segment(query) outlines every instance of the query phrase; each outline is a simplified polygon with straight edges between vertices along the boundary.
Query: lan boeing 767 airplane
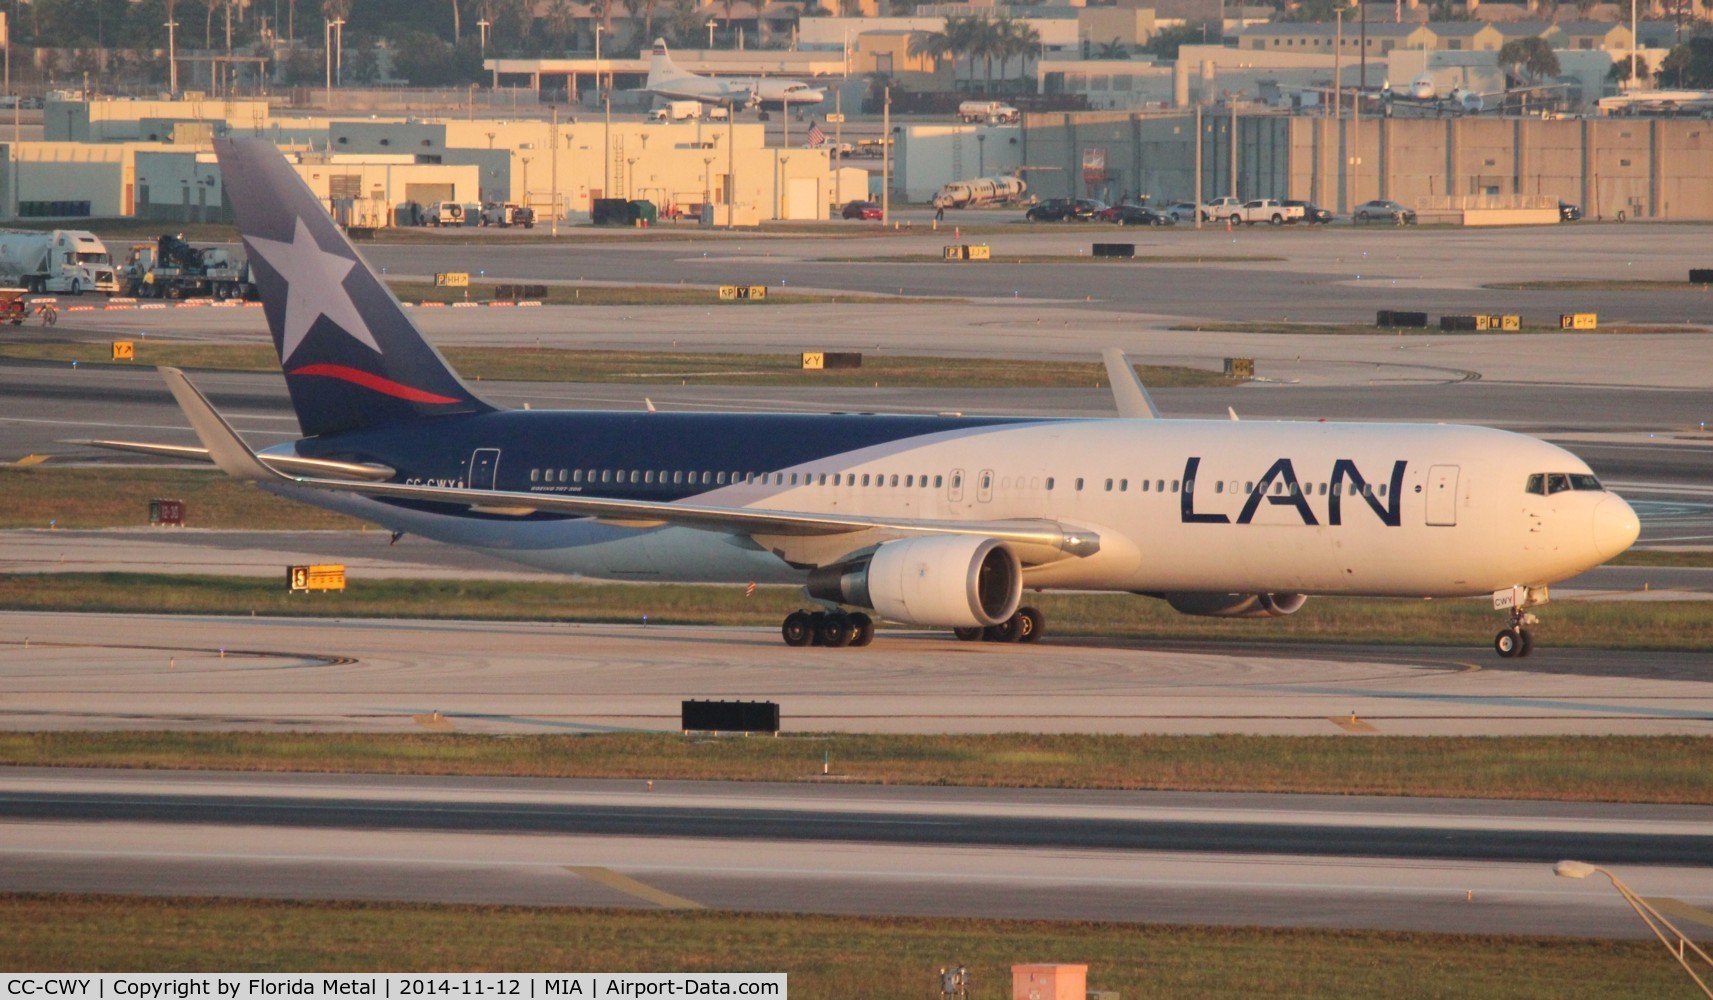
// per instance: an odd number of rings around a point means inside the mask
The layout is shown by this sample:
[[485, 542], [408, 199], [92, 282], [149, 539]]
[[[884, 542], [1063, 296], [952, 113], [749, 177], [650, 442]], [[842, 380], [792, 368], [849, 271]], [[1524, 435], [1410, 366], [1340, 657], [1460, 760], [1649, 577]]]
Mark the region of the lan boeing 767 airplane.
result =
[[1066, 419], [500, 410], [478, 398], [444, 362], [271, 143], [217, 139], [216, 149], [304, 437], [254, 453], [177, 370], [163, 370], [204, 448], [103, 442], [158, 454], [202, 456], [270, 492], [538, 568], [620, 580], [803, 584], [816, 607], [786, 617], [782, 636], [789, 645], [866, 645], [875, 619], [955, 629], [964, 640], [1033, 641], [1044, 631], [1040, 612], [1021, 605], [1025, 589], [1117, 590], [1162, 599], [1182, 613], [1238, 617], [1289, 616], [1311, 595], [1490, 596], [1510, 617], [1494, 644], [1501, 657], [1529, 654], [1531, 608], [1547, 600], [1548, 586], [1622, 553], [1639, 535], [1637, 515], [1572, 453], [1535, 439], [1483, 427], [1412, 424], [1255, 422], [1161, 419], [1122, 354], [1107, 353], [1120, 419]]

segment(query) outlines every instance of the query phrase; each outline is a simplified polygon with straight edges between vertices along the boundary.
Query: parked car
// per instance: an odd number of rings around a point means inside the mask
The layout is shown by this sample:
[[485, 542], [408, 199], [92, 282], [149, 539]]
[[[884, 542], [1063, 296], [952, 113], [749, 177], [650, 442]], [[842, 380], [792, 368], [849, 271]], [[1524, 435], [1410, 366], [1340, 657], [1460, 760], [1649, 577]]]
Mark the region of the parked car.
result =
[[874, 202], [859, 200], [854, 200], [847, 203], [841, 211], [842, 218], [848, 220], [852, 219], [861, 220], [879, 220], [883, 218], [881, 207]]
[[1196, 203], [1192, 201], [1183, 201], [1169, 204], [1163, 211], [1179, 222], [1193, 222], [1199, 214], [1203, 221], [1208, 221], [1210, 216]]
[[1581, 220], [1584, 216], [1579, 206], [1560, 200], [1558, 206], [1561, 222], [1572, 222]]
[[1287, 206], [1303, 208], [1303, 219], [1310, 224], [1318, 223], [1323, 224], [1331, 223], [1335, 217], [1333, 212], [1303, 200], [1286, 200], [1282, 203]]
[[1027, 210], [1025, 217], [1029, 221], [1090, 221], [1109, 208], [1102, 202], [1095, 199], [1074, 199], [1054, 198], [1045, 200]]
[[1150, 207], [1133, 205], [1126, 205], [1113, 210], [1110, 221], [1122, 226], [1143, 225], [1160, 226], [1173, 225], [1177, 221], [1175, 217]]
[[1414, 211], [1394, 201], [1381, 199], [1360, 204], [1353, 213], [1354, 221], [1363, 222], [1383, 220], [1401, 224], [1415, 224], [1417, 217]]

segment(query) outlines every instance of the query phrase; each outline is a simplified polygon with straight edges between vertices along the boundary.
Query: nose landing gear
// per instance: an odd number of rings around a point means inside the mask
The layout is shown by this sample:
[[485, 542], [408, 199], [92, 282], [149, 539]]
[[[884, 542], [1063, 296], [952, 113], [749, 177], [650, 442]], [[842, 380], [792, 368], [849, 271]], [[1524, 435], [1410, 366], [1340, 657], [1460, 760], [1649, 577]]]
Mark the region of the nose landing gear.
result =
[[1495, 592], [1493, 596], [1495, 609], [1509, 611], [1508, 626], [1497, 633], [1494, 640], [1495, 651], [1501, 658], [1518, 658], [1530, 656], [1533, 649], [1533, 635], [1526, 626], [1538, 625], [1538, 617], [1527, 612], [1526, 608], [1545, 603], [1550, 598], [1546, 587], [1515, 586], [1507, 590]]

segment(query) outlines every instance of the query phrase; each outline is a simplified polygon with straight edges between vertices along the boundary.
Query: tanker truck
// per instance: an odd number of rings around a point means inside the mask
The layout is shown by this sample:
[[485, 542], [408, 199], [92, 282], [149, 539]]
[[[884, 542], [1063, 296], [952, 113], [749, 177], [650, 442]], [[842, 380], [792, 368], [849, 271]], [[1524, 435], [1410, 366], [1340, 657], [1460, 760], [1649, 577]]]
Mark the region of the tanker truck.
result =
[[88, 291], [117, 294], [117, 275], [107, 248], [91, 232], [71, 230], [36, 231], [22, 230], [0, 230], [0, 284], [22, 287], [37, 293], [45, 292], [79, 294]]

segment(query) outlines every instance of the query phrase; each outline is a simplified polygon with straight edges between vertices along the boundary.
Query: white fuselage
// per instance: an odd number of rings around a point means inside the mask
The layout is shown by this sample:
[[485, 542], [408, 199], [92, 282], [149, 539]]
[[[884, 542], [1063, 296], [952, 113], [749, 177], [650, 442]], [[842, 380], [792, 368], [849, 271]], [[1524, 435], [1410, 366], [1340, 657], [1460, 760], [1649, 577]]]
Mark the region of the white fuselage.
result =
[[[965, 521], [1053, 521], [1099, 535], [1095, 555], [1024, 562], [1025, 587], [1122, 591], [1259, 592], [1417, 596], [1473, 595], [1558, 581], [1610, 559], [1635, 539], [1636, 515], [1620, 497], [1597, 487], [1542, 494], [1527, 492], [1531, 474], [1590, 474], [1585, 463], [1557, 446], [1507, 432], [1470, 426], [1114, 419], [1053, 421], [963, 429], [912, 437], [786, 468], [748, 470], [744, 481], [707, 490], [686, 503], [827, 514]], [[406, 509], [362, 497], [285, 488], [283, 492], [388, 526], [542, 568], [603, 578], [725, 582], [802, 582], [806, 563], [823, 564], [892, 536], [882, 532], [773, 540], [683, 527], [628, 527], [584, 519], [498, 519]], [[599, 496], [600, 487], [553, 485], [534, 490]]]

